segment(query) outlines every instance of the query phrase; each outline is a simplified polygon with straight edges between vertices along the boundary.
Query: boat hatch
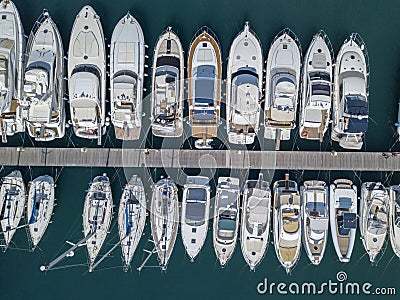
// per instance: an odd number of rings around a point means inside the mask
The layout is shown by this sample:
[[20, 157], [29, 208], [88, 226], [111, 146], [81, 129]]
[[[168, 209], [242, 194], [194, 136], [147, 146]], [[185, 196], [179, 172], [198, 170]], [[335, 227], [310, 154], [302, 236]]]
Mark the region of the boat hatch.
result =
[[352, 204], [352, 199], [348, 197], [340, 197], [339, 200], [339, 208], [344, 208], [344, 209], [352, 207], [353, 203]]

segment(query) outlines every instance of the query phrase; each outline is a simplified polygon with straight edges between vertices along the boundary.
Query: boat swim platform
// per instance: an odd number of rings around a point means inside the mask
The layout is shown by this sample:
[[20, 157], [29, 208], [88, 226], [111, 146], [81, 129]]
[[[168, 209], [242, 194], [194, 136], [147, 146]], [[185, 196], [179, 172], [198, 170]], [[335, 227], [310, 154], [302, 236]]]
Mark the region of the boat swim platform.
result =
[[216, 150], [162, 149], [134, 149], [102, 148], [72, 148], [20, 147], [0, 147], [0, 162], [2, 166], [41, 167], [134, 167], [141, 168], [145, 167], [164, 168], [195, 168], [260, 169], [301, 170], [339, 170], [362, 171], [400, 171], [400, 156], [396, 156], [385, 158], [381, 152], [339, 152], [299, 151], [262, 151]]

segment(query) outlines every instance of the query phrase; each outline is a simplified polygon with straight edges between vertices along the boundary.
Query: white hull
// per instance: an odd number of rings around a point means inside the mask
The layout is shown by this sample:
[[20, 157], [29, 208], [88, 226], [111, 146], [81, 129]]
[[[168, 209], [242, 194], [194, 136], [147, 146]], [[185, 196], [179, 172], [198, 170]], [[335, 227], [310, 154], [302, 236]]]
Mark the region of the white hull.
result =
[[390, 189], [389, 215], [389, 229], [390, 239], [393, 251], [400, 259], [400, 186], [391, 186]]
[[346, 263], [350, 261], [351, 256], [353, 249], [356, 235], [357, 205], [357, 187], [349, 180], [344, 179], [334, 180], [334, 183], [330, 185], [329, 195], [330, 209], [329, 207], [331, 233], [336, 253], [340, 261]]
[[273, 191], [274, 195], [273, 216], [274, 245], [277, 258], [287, 274], [290, 274], [300, 257], [301, 243], [301, 226], [300, 203], [300, 196], [298, 190], [297, 183], [293, 181], [289, 180], [287, 175], [286, 180], [281, 180], [274, 183]]
[[4, 249], [6, 249], [11, 241], [14, 234], [18, 226], [23, 215], [26, 201], [26, 195], [25, 186], [22, 177], [21, 173], [18, 171], [14, 171], [3, 178], [0, 191], [0, 220], [2, 233], [4, 237], [4, 243], [5, 241]]
[[96, 13], [91, 6], [84, 6], [76, 18], [71, 32], [68, 55], [68, 86], [70, 101], [70, 113], [74, 131], [77, 136], [83, 138], [100, 140], [105, 131], [105, 117], [106, 77], [106, 60], [104, 36], [99, 16]]
[[2, 41], [0, 44], [0, 52], [2, 57], [6, 59], [4, 68], [8, 70], [7, 75], [1, 76], [0, 83], [2, 85], [1, 89], [0, 104], [0, 132], [3, 142], [7, 142], [7, 135], [11, 136], [15, 133], [24, 131], [24, 127], [21, 120], [17, 118], [18, 101], [21, 97], [23, 79], [25, 44], [24, 32], [19, 13], [15, 5], [12, 1], [3, 0], [0, 4], [0, 14], [7, 17], [1, 21], [5, 24], [8, 23], [7, 26], [2, 26], [0, 33], [0, 38]]
[[263, 58], [261, 45], [259, 39], [250, 29], [248, 22], [244, 26], [244, 30], [239, 33], [232, 43], [229, 55], [227, 74], [226, 97], [227, 134], [230, 143], [239, 144], [252, 144], [259, 129], [259, 120], [261, 107], [259, 102], [262, 96], [263, 72]]
[[302, 240], [305, 251], [310, 261], [314, 265], [319, 265], [323, 258], [328, 240], [329, 221], [328, 190], [324, 181], [305, 181], [303, 186], [300, 187], [300, 193], [302, 201], [302, 207], [301, 211], [302, 215]]
[[301, 138], [313, 140], [322, 140], [329, 124], [332, 100], [332, 86], [333, 76], [332, 49], [329, 40], [324, 32], [320, 31], [314, 36], [305, 56], [304, 61], [302, 84], [302, 89], [300, 107], [300, 115], [299, 130]]
[[85, 237], [91, 235], [86, 241], [86, 245], [88, 253], [89, 267], [89, 271], [91, 272], [96, 258], [107, 236], [111, 224], [113, 209], [113, 202], [110, 183], [108, 176], [102, 175], [104, 176], [98, 176], [93, 179], [85, 198], [83, 214], [83, 232]]
[[55, 188], [54, 179], [48, 175], [38, 177], [29, 183], [29, 188], [27, 204], [27, 220], [29, 224], [29, 231], [33, 250], [37, 246], [44, 234], [51, 219], [55, 201]]
[[123, 264], [124, 271], [128, 270], [136, 249], [141, 238], [145, 226], [147, 210], [146, 209], [146, 203], [144, 187], [140, 178], [134, 175], [130, 181], [126, 185], [122, 193], [118, 213], [118, 225], [121, 244]]
[[166, 269], [174, 247], [178, 231], [179, 223], [179, 209], [177, 188], [174, 182], [170, 179], [160, 179], [153, 187], [153, 192], [151, 206], [151, 219], [150, 217], [153, 241], [155, 245], [161, 270], [165, 271]]
[[334, 71], [334, 89], [331, 139], [338, 142], [341, 147], [347, 149], [361, 149], [363, 145], [363, 138], [367, 130], [368, 124], [368, 80], [369, 76], [368, 69], [368, 58], [364, 43], [357, 34], [352, 34], [343, 44], [338, 54]]
[[269, 235], [271, 219], [271, 192], [269, 187], [269, 183], [259, 178], [259, 180], [247, 180], [243, 193], [243, 198], [241, 222], [241, 232], [240, 236], [242, 253], [245, 260], [251, 270], [255, 270], [256, 266], [261, 262], [267, 250], [269, 241]]
[[369, 256], [371, 263], [375, 265], [377, 257], [381, 251], [386, 239], [388, 227], [388, 212], [389, 194], [385, 187], [381, 183], [367, 182], [362, 184], [361, 192], [360, 223], [360, 232], [364, 247]]
[[186, 251], [192, 262], [197, 257], [203, 246], [206, 239], [208, 229], [210, 205], [210, 191], [209, 180], [207, 177], [195, 176], [188, 177], [187, 182], [184, 187], [182, 204], [181, 225], [181, 230], [182, 240]]
[[116, 138], [126, 140], [134, 140], [139, 139], [142, 123], [142, 112], [143, 92], [145, 53], [145, 44], [143, 32], [141, 26], [133, 16], [129, 13], [117, 23], [114, 29], [111, 40], [110, 61], [110, 83], [111, 105], [111, 119], [116, 134]]
[[240, 195], [239, 180], [238, 178], [224, 177], [219, 177], [214, 210], [213, 241], [214, 249], [217, 257], [222, 267], [224, 267], [232, 256], [235, 248], [238, 236], [239, 218], [239, 205]]
[[36, 23], [34, 28], [31, 33], [27, 45], [27, 57], [22, 98], [19, 102], [18, 116], [26, 125], [27, 130], [30, 136], [38, 141], [50, 141], [63, 137], [65, 133], [65, 127], [64, 88], [64, 56], [62, 40], [56, 25], [47, 11], [44, 11]]
[[153, 135], [161, 137], [178, 137], [182, 135], [183, 131], [183, 111], [184, 89], [184, 56], [182, 46], [178, 36], [169, 28], [160, 35], [156, 44], [154, 52], [152, 75], [151, 113], [152, 127], [152, 131]]
[[300, 80], [301, 59], [300, 46], [298, 39], [289, 29], [285, 29], [276, 36], [269, 50], [267, 63], [265, 97], [265, 126], [264, 137], [267, 139], [275, 139], [286, 140], [290, 139], [290, 135], [291, 129], [295, 128], [296, 124], [296, 118]]

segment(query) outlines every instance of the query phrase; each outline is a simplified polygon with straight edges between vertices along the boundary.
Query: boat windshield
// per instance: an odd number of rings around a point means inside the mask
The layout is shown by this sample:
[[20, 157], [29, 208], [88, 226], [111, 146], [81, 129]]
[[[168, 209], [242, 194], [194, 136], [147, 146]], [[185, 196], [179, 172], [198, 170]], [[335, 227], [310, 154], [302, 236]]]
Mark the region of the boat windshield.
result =
[[311, 81], [318, 80], [330, 82], [331, 80], [331, 78], [329, 74], [325, 72], [310, 72], [309, 75]]
[[218, 223], [218, 238], [222, 239], [223, 240], [229, 240], [233, 238], [235, 234], [236, 228], [236, 212], [227, 210], [220, 213]]
[[330, 85], [325, 83], [314, 83], [316, 84], [312, 84], [312, 93], [313, 97], [315, 95], [330, 96], [331, 92]]

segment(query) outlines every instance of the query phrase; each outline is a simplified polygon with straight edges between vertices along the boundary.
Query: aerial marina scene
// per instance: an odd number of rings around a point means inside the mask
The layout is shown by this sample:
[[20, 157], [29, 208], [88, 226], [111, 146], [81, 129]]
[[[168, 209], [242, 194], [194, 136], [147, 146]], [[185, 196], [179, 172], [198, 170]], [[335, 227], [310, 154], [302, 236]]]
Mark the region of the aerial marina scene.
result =
[[[359, 15], [370, 14], [378, 24], [394, 35], [398, 27], [394, 11], [400, 11], [400, 4], [391, 3], [377, 11], [368, 3], [357, 13], [359, 1], [349, 4], [354, 11], [346, 15], [343, 1], [324, 1], [325, 8], [315, 11], [316, 0], [301, 4], [255, 1], [252, 6], [238, 3], [235, 9], [223, 1], [173, 1], [169, 4], [156, 0], [152, 3], [102, 0], [83, 2], [1, 0], [0, 5], [0, 179], [0, 255], [0, 289], [5, 299], [54, 298], [68, 299], [125, 297], [134, 293], [144, 299], [156, 297], [202, 299], [206, 297], [236, 299], [289, 296], [332, 299], [336, 296], [361, 299], [372, 293], [379, 299], [395, 297], [400, 287], [394, 275], [400, 271], [400, 90], [398, 86], [400, 45], [397, 40], [388, 48], [380, 44], [376, 26]], [[28, 275], [30, 279], [21, 286], [14, 281]], [[340, 290], [331, 289], [332, 281]]]

